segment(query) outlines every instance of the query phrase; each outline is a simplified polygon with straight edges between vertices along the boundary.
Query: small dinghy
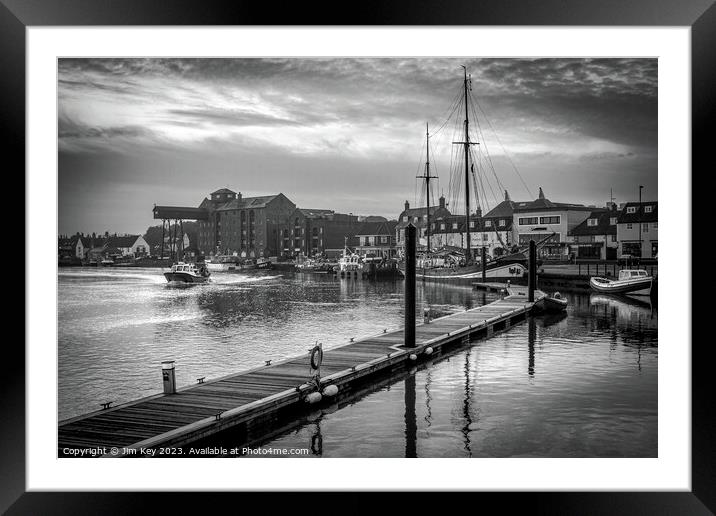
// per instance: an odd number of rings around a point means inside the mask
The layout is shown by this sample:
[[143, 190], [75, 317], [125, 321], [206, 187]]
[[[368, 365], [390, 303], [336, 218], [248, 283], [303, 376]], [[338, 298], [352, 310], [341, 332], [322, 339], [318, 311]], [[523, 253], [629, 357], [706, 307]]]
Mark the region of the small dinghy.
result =
[[567, 299], [562, 296], [558, 291], [552, 296], [545, 296], [538, 301], [539, 309], [545, 313], [559, 313], [565, 311], [567, 307], [568, 303]]

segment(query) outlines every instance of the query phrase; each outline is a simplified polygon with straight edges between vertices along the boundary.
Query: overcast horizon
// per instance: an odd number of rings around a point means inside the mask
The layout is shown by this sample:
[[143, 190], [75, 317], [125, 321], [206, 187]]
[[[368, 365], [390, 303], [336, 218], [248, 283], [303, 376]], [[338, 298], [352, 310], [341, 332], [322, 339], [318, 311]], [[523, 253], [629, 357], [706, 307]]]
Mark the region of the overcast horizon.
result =
[[488, 150], [494, 169], [485, 170], [486, 194], [480, 201], [485, 212], [501, 199], [505, 188], [515, 202], [535, 199], [540, 186], [549, 200], [604, 206], [612, 190], [616, 203], [638, 201], [639, 185], [644, 185], [644, 200], [657, 200], [657, 59], [466, 59], [438, 58], [372, 59], [131, 59], [59, 59], [58, 64], [58, 157], [59, 233], [143, 233], [155, 222], [151, 211], [154, 204], [196, 206], [214, 190], [227, 187], [247, 197], [283, 193], [299, 207], [397, 218], [406, 199], [415, 207], [424, 200], [415, 177], [423, 171], [426, 122], [431, 125], [431, 165], [440, 178], [436, 193], [453, 191], [449, 176], [454, 154], [452, 127], [442, 127], [462, 84], [463, 63], [472, 77], [472, 95], [479, 102], [478, 121], [483, 118], [480, 151]]

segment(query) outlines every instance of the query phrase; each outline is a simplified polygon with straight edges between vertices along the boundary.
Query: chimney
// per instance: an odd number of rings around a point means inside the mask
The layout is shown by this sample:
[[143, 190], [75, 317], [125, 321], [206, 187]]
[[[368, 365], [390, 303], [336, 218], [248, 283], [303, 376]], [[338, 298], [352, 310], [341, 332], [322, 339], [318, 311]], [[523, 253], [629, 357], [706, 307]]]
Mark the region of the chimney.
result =
[[442, 196], [439, 199], [439, 207], [444, 209], [445, 207], [445, 200], [444, 196], [440, 195]]
[[236, 195], [236, 199], [239, 201], [243, 200], [242, 199], [242, 194], [243, 193], [239, 192]]
[[408, 201], [406, 200], [404, 205], [404, 209], [405, 211], [409, 210], [410, 206]]
[[507, 190], [505, 190], [505, 196], [504, 200], [506, 201], [510, 201], [510, 198]]
[[477, 206], [475, 214], [476, 214], [476, 217], [481, 218], [482, 216], [482, 212], [481, 207]]
[[545, 199], [545, 197], [543, 192], [542, 187], [539, 187], [539, 194], [538, 198], [541, 199]]

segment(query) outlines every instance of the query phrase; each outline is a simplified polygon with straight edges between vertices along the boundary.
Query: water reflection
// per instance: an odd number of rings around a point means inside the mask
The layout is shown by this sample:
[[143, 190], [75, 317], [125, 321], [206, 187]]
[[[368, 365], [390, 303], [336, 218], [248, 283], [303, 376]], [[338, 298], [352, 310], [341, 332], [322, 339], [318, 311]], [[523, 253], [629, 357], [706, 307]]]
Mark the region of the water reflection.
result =
[[[588, 295], [572, 295], [567, 313], [528, 318], [506, 332], [452, 351], [415, 372], [386, 380], [394, 388], [388, 389], [384, 379], [367, 388], [359, 400], [349, 402], [321, 421], [330, 425], [331, 450], [322, 456], [342, 457], [655, 457], [657, 453], [657, 383], [658, 349], [656, 312], [641, 314], [642, 306], [627, 304], [636, 314], [619, 313], [624, 307], [604, 307], [598, 298], [594, 304]], [[271, 446], [292, 446], [291, 436], [284, 436], [270, 440]], [[540, 375], [536, 374], [536, 351], [540, 353]], [[355, 443], [361, 443], [360, 453], [356, 453]], [[527, 375], [524, 366], [525, 353], [527, 357]]]
[[534, 349], [537, 331], [536, 318], [532, 317], [529, 317], [527, 322], [528, 326], [528, 374], [530, 377], [534, 376], [535, 355], [535, 351]]
[[471, 415], [471, 411], [470, 402], [472, 394], [472, 391], [470, 383], [470, 372], [471, 374], [470, 359], [472, 349], [470, 349], [465, 353], [464, 374], [464, 388], [463, 411], [464, 425], [462, 429], [462, 433], [464, 438], [464, 447], [469, 457], [472, 457], [472, 451], [470, 445], [470, 432], [472, 429], [473, 421]]
[[405, 458], [413, 458], [417, 457], [417, 433], [416, 398], [416, 380], [414, 374], [408, 374], [404, 382], [405, 416]]

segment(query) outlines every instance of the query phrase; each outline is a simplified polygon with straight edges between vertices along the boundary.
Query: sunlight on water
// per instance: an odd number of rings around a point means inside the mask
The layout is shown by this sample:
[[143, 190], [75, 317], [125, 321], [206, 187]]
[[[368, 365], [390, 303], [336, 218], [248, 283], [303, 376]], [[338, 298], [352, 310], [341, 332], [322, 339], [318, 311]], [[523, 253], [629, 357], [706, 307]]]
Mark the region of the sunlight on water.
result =
[[[569, 295], [568, 315], [533, 317], [486, 341], [478, 341], [412, 373], [368, 383], [356, 397], [311, 415], [262, 445], [277, 447], [312, 447], [312, 456], [343, 457], [502, 457], [513, 456], [654, 457], [657, 452], [657, 310], [642, 300], [594, 295]], [[59, 419], [95, 410], [102, 401], [125, 402], [161, 391], [160, 361], [177, 360], [177, 386], [193, 385], [198, 377], [214, 378], [304, 353], [318, 340], [327, 348], [403, 325], [403, 282], [372, 282], [264, 271], [245, 273], [214, 273], [210, 284], [181, 287], [167, 285], [160, 269], [73, 270], [59, 273]], [[444, 315], [491, 302], [497, 297], [467, 287], [417, 282], [418, 315], [427, 299], [435, 315]], [[230, 447], [237, 444], [230, 432], [211, 437], [208, 443]]]

